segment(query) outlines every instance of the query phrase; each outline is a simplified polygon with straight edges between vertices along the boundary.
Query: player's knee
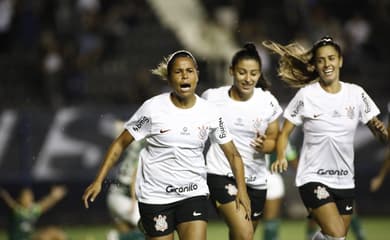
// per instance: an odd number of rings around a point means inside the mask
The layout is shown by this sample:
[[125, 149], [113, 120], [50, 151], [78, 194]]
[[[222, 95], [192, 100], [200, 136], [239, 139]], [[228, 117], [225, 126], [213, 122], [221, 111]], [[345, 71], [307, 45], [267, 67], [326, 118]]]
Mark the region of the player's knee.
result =
[[331, 237], [336, 237], [337, 240], [337, 237], [345, 237], [347, 233], [343, 223], [342, 222], [339, 224], [333, 224], [330, 226], [328, 226], [324, 229], [323, 230], [324, 235]]

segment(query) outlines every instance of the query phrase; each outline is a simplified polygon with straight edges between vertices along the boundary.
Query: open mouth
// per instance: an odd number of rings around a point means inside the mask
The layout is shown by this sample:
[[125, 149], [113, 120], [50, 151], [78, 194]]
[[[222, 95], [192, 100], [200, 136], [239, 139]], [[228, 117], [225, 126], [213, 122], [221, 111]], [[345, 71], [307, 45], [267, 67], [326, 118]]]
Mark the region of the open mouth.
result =
[[184, 84], [180, 84], [180, 89], [186, 91], [190, 89], [191, 88], [191, 84], [185, 83]]
[[324, 74], [328, 76], [332, 74], [333, 72], [333, 70], [332, 69], [328, 69], [324, 71]]

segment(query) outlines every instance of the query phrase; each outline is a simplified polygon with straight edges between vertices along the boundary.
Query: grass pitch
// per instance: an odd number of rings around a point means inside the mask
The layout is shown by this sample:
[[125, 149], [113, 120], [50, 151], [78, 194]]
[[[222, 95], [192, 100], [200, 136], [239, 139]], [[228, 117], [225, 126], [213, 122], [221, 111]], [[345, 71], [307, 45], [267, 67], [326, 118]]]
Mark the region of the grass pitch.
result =
[[[70, 238], [70, 240], [105, 240], [106, 233], [112, 227], [108, 225], [104, 225], [102, 226], [64, 226], [63, 228]], [[390, 217], [388, 218], [362, 218], [361, 221], [368, 240], [386, 240], [390, 239]], [[279, 238], [281, 240], [304, 240], [305, 228], [305, 221], [301, 220], [282, 220], [280, 229]], [[223, 240], [228, 239], [228, 233], [227, 228], [223, 222], [219, 221], [211, 221], [208, 226], [208, 240]], [[255, 234], [255, 240], [263, 240], [262, 235], [263, 227], [261, 222]], [[0, 240], [6, 240], [7, 238], [5, 234], [4, 229], [0, 229]], [[356, 239], [351, 231], [348, 236], [349, 240]]]

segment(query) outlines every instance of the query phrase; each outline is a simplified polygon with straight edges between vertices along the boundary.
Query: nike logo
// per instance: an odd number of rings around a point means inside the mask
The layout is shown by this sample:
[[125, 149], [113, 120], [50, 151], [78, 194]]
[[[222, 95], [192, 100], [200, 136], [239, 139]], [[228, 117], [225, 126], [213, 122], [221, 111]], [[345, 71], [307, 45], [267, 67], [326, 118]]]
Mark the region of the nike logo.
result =
[[193, 216], [201, 216], [202, 214], [202, 213], [194, 211], [193, 212]]
[[345, 209], [348, 211], [351, 211], [353, 207], [352, 206], [348, 206], [348, 204]]
[[160, 129], [160, 134], [166, 133], [167, 132], [171, 130], [169, 129]]
[[261, 215], [263, 213], [261, 212], [254, 212], [253, 215], [255, 217], [257, 217]]

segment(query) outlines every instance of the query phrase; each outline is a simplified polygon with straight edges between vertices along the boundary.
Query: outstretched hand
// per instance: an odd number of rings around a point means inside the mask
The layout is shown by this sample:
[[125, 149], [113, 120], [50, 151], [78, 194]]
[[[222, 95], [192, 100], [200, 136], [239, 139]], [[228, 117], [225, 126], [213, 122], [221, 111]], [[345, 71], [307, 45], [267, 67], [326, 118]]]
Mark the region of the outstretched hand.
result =
[[276, 160], [271, 166], [271, 172], [274, 173], [281, 173], [285, 171], [287, 171], [288, 163], [289, 162], [285, 159], [280, 159], [282, 160]]
[[56, 186], [58, 185], [51, 187], [51, 195], [56, 199], [62, 199], [67, 193], [67, 189], [66, 187], [61, 185], [62, 186]]
[[101, 184], [99, 183], [93, 182], [92, 184], [88, 186], [84, 193], [82, 197], [82, 199], [84, 203], [85, 208], [89, 209], [89, 201], [92, 202], [96, 199], [97, 195], [100, 193], [101, 189]]

